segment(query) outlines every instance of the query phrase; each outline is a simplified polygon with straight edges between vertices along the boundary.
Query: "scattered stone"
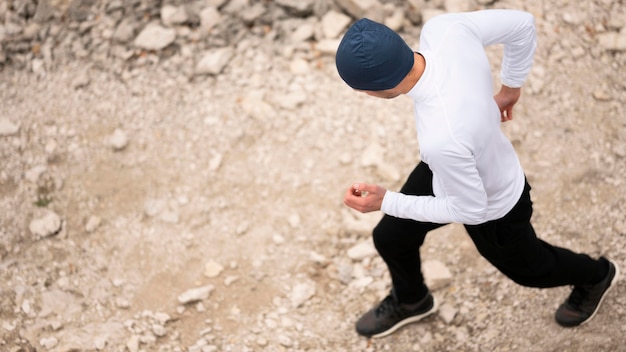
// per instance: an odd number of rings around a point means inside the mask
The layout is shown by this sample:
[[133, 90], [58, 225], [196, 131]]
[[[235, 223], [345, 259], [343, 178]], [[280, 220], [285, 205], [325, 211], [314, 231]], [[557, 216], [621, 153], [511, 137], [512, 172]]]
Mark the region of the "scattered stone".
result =
[[611, 94], [604, 90], [597, 90], [593, 92], [593, 98], [599, 101], [608, 101], [612, 100]]
[[205, 268], [204, 275], [207, 277], [212, 278], [216, 277], [220, 275], [224, 268], [223, 266], [218, 263], [214, 261], [210, 261], [205, 264]]
[[275, 0], [277, 4], [286, 8], [290, 12], [298, 16], [306, 16], [311, 14], [313, 10], [315, 4], [315, 0]]
[[62, 221], [60, 217], [55, 212], [49, 211], [42, 217], [34, 220], [30, 222], [29, 228], [30, 232], [37, 238], [39, 239], [54, 235], [61, 231], [62, 225]]
[[120, 151], [124, 149], [125, 149], [128, 144], [128, 138], [125, 132], [118, 128], [114, 130], [113, 134], [109, 136], [108, 140], [108, 144], [112, 147], [114, 151]]
[[208, 298], [214, 288], [213, 284], [191, 289], [186, 291], [178, 296], [178, 303], [185, 304], [192, 303], [203, 300]]
[[299, 58], [295, 58], [297, 59], [292, 60], [289, 66], [290, 70], [290, 72], [294, 74], [295, 75], [304, 75], [310, 72], [310, 66], [308, 61], [304, 59]]
[[290, 37], [292, 43], [299, 43], [313, 38], [315, 31], [313, 24], [309, 23], [305, 23], [300, 26], [297, 27]]
[[161, 8], [161, 19], [164, 24], [169, 27], [175, 25], [179, 25], [184, 23], [188, 21], [189, 19], [187, 12], [184, 6], [178, 6], [166, 5]]
[[147, 216], [152, 217], [154, 217], [161, 213], [166, 207], [166, 203], [164, 200], [158, 199], [149, 199], [145, 201], [144, 206], [144, 212]]
[[207, 33], [209, 32], [222, 21], [222, 17], [218, 10], [214, 7], [210, 6], [200, 11], [200, 27], [203, 33]]
[[601, 47], [607, 50], [616, 51], [626, 51], [626, 26], [619, 32], [615, 32], [613, 31], [609, 32], [601, 33], [597, 35], [598, 43]]
[[126, 344], [126, 346], [129, 351], [130, 352], [139, 352], [140, 337], [136, 335], [132, 335], [128, 340]]
[[156, 24], [152, 24], [143, 29], [134, 41], [135, 46], [142, 49], [157, 51], [163, 49], [173, 43], [176, 38], [176, 31], [173, 29], [165, 28]]
[[377, 254], [377, 252], [371, 240], [366, 240], [348, 249], [347, 254], [350, 259], [359, 261], [373, 256]]
[[80, 89], [85, 87], [89, 85], [91, 81], [90, 78], [87, 73], [83, 73], [78, 75], [77, 76], [72, 82], [72, 87], [75, 89]]
[[452, 279], [452, 275], [449, 269], [441, 262], [437, 260], [427, 260], [422, 263], [422, 268], [427, 286], [432, 290], [436, 290], [444, 287], [450, 283]]
[[438, 313], [439, 315], [446, 324], [450, 324], [454, 319], [457, 313], [457, 310], [452, 307], [452, 306], [448, 304], [444, 304], [439, 307]]
[[38, 165], [31, 168], [27, 171], [26, 171], [24, 176], [26, 180], [32, 183], [36, 184], [39, 180], [41, 176], [47, 169], [46, 165]]
[[218, 170], [221, 165], [223, 159], [223, 155], [219, 153], [215, 153], [211, 159], [209, 161], [209, 170], [214, 171]]
[[54, 337], [47, 337], [46, 338], [42, 338], [39, 342], [41, 346], [49, 350], [55, 348], [58, 344], [59, 341]]
[[85, 226], [85, 231], [89, 233], [93, 232], [100, 226], [101, 222], [102, 221], [100, 217], [93, 215], [89, 217]]
[[272, 240], [275, 244], [280, 245], [285, 243], [286, 242], [285, 237], [279, 234], [276, 234], [272, 236]]
[[163, 211], [160, 216], [160, 219], [164, 222], [173, 224], [177, 224], [179, 220], [179, 216], [178, 212], [171, 210], [167, 210]]
[[297, 284], [293, 287], [289, 297], [293, 307], [297, 308], [301, 306], [305, 303], [312, 297], [316, 294], [316, 287], [315, 283], [311, 281], [301, 283]]
[[197, 75], [216, 75], [222, 72], [225, 67], [227, 66], [234, 54], [234, 49], [227, 47], [225, 48], [214, 49], [204, 54], [202, 58], [196, 66], [195, 73]]
[[351, 21], [351, 18], [342, 13], [334, 11], [329, 11], [323, 16], [321, 21], [322, 29], [325, 38], [335, 39], [347, 28]]
[[161, 312], [158, 312], [154, 314], [153, 318], [162, 325], [164, 325], [171, 320], [171, 318], [169, 314]]
[[300, 214], [293, 214], [288, 217], [288, 222], [291, 227], [295, 229], [295, 228], [299, 228], [301, 225], [301, 219], [299, 215]]
[[117, 307], [122, 309], [126, 309], [130, 308], [130, 303], [127, 299], [120, 297], [119, 297], [115, 299], [115, 302]]
[[8, 136], [16, 134], [19, 131], [20, 127], [19, 125], [13, 123], [7, 119], [3, 118], [0, 118], [0, 136]]
[[152, 327], [152, 332], [155, 336], [160, 337], [167, 335], [167, 329], [163, 326], [159, 324], [153, 324]]

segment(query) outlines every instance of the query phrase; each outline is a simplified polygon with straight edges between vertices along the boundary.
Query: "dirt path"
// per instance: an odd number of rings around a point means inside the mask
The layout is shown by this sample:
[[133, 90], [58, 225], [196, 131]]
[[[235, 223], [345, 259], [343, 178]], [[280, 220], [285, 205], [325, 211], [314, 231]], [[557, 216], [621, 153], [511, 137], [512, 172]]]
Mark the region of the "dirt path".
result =
[[[357, 215], [342, 207], [343, 188], [356, 180], [376, 181], [396, 190], [418, 159], [410, 102], [406, 98], [384, 101], [360, 95], [345, 87], [335, 73], [332, 57], [323, 56], [305, 62], [274, 55], [273, 50], [254, 45], [254, 53], [238, 52], [220, 77], [188, 80], [165, 62], [117, 72], [79, 60], [42, 75], [7, 68], [0, 72], [0, 133], [0, 260], [0, 349], [10, 351], [50, 350], [177, 351], [620, 351], [625, 343], [626, 295], [623, 280], [609, 297], [595, 320], [582, 328], [562, 329], [553, 322], [552, 313], [569, 292], [568, 288], [541, 290], [519, 287], [503, 277], [479, 257], [459, 225], [450, 225], [430, 235], [424, 248], [424, 259], [440, 261], [452, 275], [434, 294], [444, 304], [439, 314], [392, 336], [371, 342], [355, 335], [353, 321], [388, 291], [388, 278], [383, 262], [367, 248], [371, 228], [381, 214]], [[533, 187], [535, 229], [546, 240], [595, 255], [608, 255], [626, 269], [626, 131], [625, 52], [603, 51], [584, 35], [587, 22], [599, 26], [601, 17], [568, 24], [554, 6], [538, 14], [540, 41], [535, 65], [513, 121], [503, 126], [515, 145]], [[55, 234], [32, 230], [33, 221], [44, 219], [51, 211], [59, 217], [61, 230]], [[592, 2], [562, 5], [563, 13], [576, 13]], [[496, 73], [499, 49], [489, 49]]]

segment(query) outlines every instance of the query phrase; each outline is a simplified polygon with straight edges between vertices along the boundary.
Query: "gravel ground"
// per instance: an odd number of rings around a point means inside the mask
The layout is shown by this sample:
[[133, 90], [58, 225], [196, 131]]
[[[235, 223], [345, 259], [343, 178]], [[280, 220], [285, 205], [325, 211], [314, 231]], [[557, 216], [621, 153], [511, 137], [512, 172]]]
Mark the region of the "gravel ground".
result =
[[[125, 67], [83, 57], [44, 71], [6, 65], [0, 71], [0, 236], [0, 350], [13, 351], [467, 351], [626, 351], [626, 286], [621, 279], [593, 321], [579, 328], [563, 329], [553, 321], [553, 312], [570, 291], [567, 287], [542, 290], [520, 287], [505, 278], [480, 257], [460, 225], [449, 225], [430, 234], [422, 251], [426, 260], [444, 267], [433, 293], [442, 305], [439, 313], [386, 338], [368, 341], [354, 333], [354, 321], [388, 292], [389, 280], [383, 261], [371, 251], [370, 230], [381, 214], [358, 215], [342, 205], [343, 190], [354, 181], [377, 182], [397, 190], [419, 157], [410, 102], [406, 97], [385, 101], [355, 93], [342, 83], [335, 71], [333, 55], [284, 54], [272, 38], [246, 37], [233, 47], [235, 52], [222, 74], [194, 76], [180, 70], [180, 54], [164, 57], [149, 52]], [[493, 7], [526, 9], [536, 15], [539, 40], [535, 64], [516, 109], [515, 119], [503, 125], [519, 154], [533, 188], [534, 224], [540, 238], [595, 256], [607, 255], [626, 270], [626, 51], [598, 42], [600, 28], [625, 30], [623, 0], [537, 2], [499, 1]], [[496, 81], [502, 48], [488, 48]], [[417, 48], [419, 26], [404, 28], [402, 35]]]

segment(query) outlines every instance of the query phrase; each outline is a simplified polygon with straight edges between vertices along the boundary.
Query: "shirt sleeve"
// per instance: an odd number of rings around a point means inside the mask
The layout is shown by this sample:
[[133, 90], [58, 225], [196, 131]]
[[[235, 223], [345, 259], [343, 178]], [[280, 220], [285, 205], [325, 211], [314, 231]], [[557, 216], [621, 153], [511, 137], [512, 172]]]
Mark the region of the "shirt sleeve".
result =
[[465, 14], [467, 18], [476, 28], [476, 33], [485, 46], [496, 44], [504, 44], [504, 49], [500, 77], [502, 84], [514, 88], [521, 87], [531, 69], [535, 50], [537, 44], [534, 17], [529, 13], [516, 10], [484, 10]]
[[440, 190], [441, 194], [437, 196], [413, 196], [391, 191], [386, 191], [380, 210], [391, 216], [425, 222], [439, 223], [443, 224], [453, 222], [461, 223], [470, 225], [484, 223], [486, 218], [488, 198], [476, 167], [474, 159], [471, 155], [461, 152], [455, 152], [439, 156], [428, 165], [438, 175], [440, 182], [444, 182]]

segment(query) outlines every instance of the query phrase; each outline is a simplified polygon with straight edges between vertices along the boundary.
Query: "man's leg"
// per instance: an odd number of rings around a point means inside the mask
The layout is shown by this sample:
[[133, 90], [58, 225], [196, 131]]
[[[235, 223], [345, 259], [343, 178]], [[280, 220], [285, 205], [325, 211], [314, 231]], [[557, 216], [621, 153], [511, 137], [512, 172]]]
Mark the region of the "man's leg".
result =
[[[361, 335], [376, 337], [386, 336], [406, 324], [417, 321], [435, 311], [437, 305], [424, 283], [424, 279], [422, 275], [419, 249], [423, 243], [427, 232], [443, 225], [440, 224], [424, 223], [385, 215], [373, 231], [373, 238], [376, 248], [388, 267], [392, 281], [392, 293], [376, 307], [363, 315], [356, 325], [357, 330]], [[399, 192], [412, 195], [432, 195], [432, 173], [425, 163], [420, 163], [413, 171]]]
[[[607, 291], [614, 283], [617, 276], [617, 268], [607, 260], [603, 258], [596, 260], [585, 254], [575, 253], [570, 250], [551, 245], [537, 238], [530, 221], [532, 213], [532, 203], [529, 192], [531, 187], [527, 184], [519, 202], [504, 218], [479, 225], [469, 225], [465, 226], [480, 253], [503, 273], [514, 281], [524, 286], [546, 288], [574, 284], [577, 297], [571, 297], [559, 310], [556, 317], [559, 324], [566, 326], [578, 325], [588, 320], [593, 316]], [[573, 299], [578, 302], [569, 302]], [[581, 292], [581, 287], [586, 292]]]

